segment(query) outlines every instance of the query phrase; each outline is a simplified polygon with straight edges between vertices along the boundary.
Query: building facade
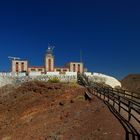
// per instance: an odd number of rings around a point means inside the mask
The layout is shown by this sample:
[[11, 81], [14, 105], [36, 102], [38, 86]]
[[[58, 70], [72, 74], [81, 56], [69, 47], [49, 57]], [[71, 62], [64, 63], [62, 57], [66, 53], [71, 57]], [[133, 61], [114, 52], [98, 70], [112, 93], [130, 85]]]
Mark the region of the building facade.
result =
[[31, 66], [33, 67], [28, 67], [27, 73], [28, 71], [29, 73], [32, 72], [41, 72], [42, 74], [45, 73], [45, 67], [43, 66]]
[[49, 46], [46, 54], [45, 57], [45, 72], [53, 72], [54, 70], [54, 58], [53, 51]]
[[70, 72], [74, 72], [83, 73], [84, 72], [84, 68], [83, 63], [79, 62], [71, 62], [67, 64], [66, 67], [70, 69], [69, 70]]
[[28, 61], [26, 60], [20, 61], [22, 60], [12, 60], [12, 66], [11, 71], [15, 73], [22, 72], [27, 72], [28, 70]]
[[49, 46], [45, 55], [44, 62], [44, 66], [29, 66], [28, 62], [26, 59], [25, 61], [19, 60], [12, 60], [12, 67], [11, 72], [16, 73], [27, 72], [25, 73], [38, 72], [42, 72], [40, 73], [44, 74], [48, 72], [58, 72], [64, 74], [66, 72], [74, 72], [83, 73], [84, 71], [84, 67], [82, 62], [71, 62], [66, 64], [65, 67], [55, 67], [55, 61], [53, 53], [53, 49], [50, 47]]

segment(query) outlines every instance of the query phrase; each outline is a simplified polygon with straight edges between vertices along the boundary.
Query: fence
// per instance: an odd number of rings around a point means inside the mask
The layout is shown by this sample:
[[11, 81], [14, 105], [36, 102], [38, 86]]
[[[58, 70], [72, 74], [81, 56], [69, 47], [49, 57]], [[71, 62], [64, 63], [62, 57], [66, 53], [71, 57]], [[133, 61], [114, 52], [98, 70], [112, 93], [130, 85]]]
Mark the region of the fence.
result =
[[140, 136], [140, 94], [132, 92], [119, 89], [116, 89], [105, 86], [98, 83], [95, 83], [89, 82], [88, 78], [82, 75], [79, 75], [78, 79], [79, 83], [86, 87], [87, 87], [88, 92], [97, 96], [101, 99], [110, 104], [122, 117], [126, 119], [128, 123], [132, 125], [134, 134], [134, 137], [133, 137], [135, 140], [135, 135], [139, 140]]

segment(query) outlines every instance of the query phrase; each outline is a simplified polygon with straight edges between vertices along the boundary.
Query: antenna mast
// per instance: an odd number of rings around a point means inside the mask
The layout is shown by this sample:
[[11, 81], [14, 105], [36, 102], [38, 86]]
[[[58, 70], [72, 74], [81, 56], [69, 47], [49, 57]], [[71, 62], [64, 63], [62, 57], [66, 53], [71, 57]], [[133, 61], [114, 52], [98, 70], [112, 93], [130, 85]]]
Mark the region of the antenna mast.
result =
[[8, 56], [8, 59], [11, 60], [20, 60], [20, 58], [18, 57]]
[[82, 50], [80, 50], [80, 62], [83, 62], [83, 57]]
[[48, 43], [48, 50], [49, 48], [52, 52], [54, 50], [55, 46]]

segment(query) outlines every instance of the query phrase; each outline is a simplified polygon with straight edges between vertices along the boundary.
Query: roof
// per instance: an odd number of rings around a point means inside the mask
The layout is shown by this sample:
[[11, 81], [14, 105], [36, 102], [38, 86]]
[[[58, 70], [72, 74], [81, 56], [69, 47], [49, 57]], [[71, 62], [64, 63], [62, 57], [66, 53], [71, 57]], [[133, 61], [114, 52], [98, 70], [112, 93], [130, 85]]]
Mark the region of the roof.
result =
[[22, 62], [26, 62], [24, 61], [28, 62], [28, 60], [24, 60], [18, 59], [20, 60], [11, 60], [13, 61]]
[[70, 68], [64, 67], [55, 67], [55, 69], [68, 69]]
[[30, 66], [32, 67], [28, 67], [31, 68], [46, 68], [43, 66]]
[[79, 63], [83, 64], [83, 62], [69, 62], [65, 64], [75, 63]]

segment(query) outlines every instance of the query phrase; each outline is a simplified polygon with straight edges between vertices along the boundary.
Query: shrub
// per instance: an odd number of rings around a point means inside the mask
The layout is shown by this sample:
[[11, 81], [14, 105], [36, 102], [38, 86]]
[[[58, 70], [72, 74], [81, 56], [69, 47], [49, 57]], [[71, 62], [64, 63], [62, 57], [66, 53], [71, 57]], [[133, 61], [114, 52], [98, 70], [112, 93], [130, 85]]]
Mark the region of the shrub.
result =
[[51, 78], [47, 81], [50, 83], [59, 83], [60, 82], [59, 78], [55, 77]]
[[77, 82], [72, 81], [74, 82], [70, 82], [70, 86], [73, 87], [77, 87]]
[[75, 100], [80, 101], [85, 101], [85, 99], [84, 95], [78, 95], [75, 99]]

